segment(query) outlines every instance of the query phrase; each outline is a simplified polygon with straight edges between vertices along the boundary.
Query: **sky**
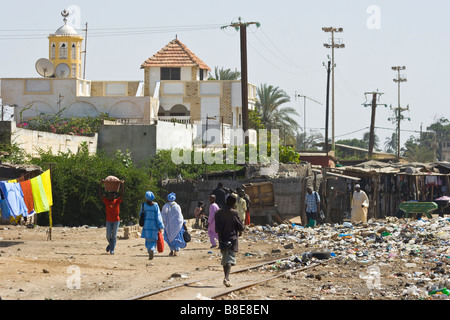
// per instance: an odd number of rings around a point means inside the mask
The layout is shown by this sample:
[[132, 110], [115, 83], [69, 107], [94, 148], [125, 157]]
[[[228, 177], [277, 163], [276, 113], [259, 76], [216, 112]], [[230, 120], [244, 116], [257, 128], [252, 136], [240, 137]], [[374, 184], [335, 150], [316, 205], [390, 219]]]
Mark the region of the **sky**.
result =
[[[325, 66], [332, 52], [322, 44], [329, 43], [332, 34], [322, 31], [322, 27], [344, 28], [342, 33], [335, 33], [336, 41], [345, 44], [345, 48], [335, 49], [335, 140], [360, 138], [370, 129], [371, 109], [362, 104], [372, 101], [368, 92], [380, 91], [375, 120], [376, 132], [382, 148], [385, 140], [395, 132], [396, 125], [388, 118], [395, 118], [393, 107], [398, 108], [398, 85], [392, 80], [398, 76], [392, 66], [405, 66], [400, 75], [408, 80], [401, 83], [400, 94], [401, 107], [410, 109], [401, 113], [406, 118], [401, 123], [401, 145], [411, 136], [416, 136], [441, 117], [449, 118], [447, 92], [449, 85], [447, 78], [450, 66], [445, 59], [450, 56], [450, 38], [444, 26], [447, 22], [450, 2], [443, 0], [418, 1], [394, 0], [324, 0], [320, 1], [266, 0], [193, 0], [149, 1], [133, 0], [123, 1], [45, 0], [39, 1], [19, 0], [0, 3], [0, 78], [39, 77], [35, 69], [35, 62], [42, 57], [48, 58], [48, 35], [63, 25], [61, 11], [70, 7], [75, 8], [79, 18], [68, 21], [81, 33], [88, 22], [86, 78], [90, 80], [143, 80], [144, 75], [141, 64], [176, 37], [209, 66], [213, 71], [215, 67], [240, 70], [240, 34], [233, 28], [220, 28], [238, 21], [239, 16], [245, 22], [260, 22], [259, 29], [254, 23], [247, 28], [248, 81], [258, 86], [265, 84], [278, 87], [291, 97], [291, 102], [285, 105], [297, 109], [298, 116], [294, 116], [301, 127], [306, 123], [307, 132], [314, 130], [325, 135], [327, 70]], [[330, 88], [329, 138], [332, 136], [331, 87]], [[298, 95], [307, 96], [306, 106]]]

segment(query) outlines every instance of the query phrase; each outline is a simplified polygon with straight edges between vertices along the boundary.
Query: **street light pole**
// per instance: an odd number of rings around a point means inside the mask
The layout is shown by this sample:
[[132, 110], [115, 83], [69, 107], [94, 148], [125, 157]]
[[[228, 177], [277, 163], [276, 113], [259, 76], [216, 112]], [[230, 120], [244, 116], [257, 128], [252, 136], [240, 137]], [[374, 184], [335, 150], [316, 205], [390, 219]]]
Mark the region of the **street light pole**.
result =
[[308, 99], [321, 105], [323, 105], [323, 104], [311, 98], [306, 96], [307, 95], [296, 95], [296, 97], [300, 97], [304, 98], [304, 132], [303, 147], [305, 151], [306, 149], [306, 99]]
[[331, 59], [332, 68], [331, 73], [332, 71], [332, 150], [336, 149], [335, 148], [335, 107], [334, 80], [334, 71], [335, 67], [334, 58], [334, 49], [337, 48], [345, 48], [345, 44], [339, 43], [335, 43], [334, 33], [337, 32], [343, 32], [343, 28], [328, 27], [324, 27], [321, 29], [325, 32], [330, 32], [331, 34], [331, 45], [327, 43], [323, 44], [327, 48], [331, 48], [332, 52], [332, 61]]

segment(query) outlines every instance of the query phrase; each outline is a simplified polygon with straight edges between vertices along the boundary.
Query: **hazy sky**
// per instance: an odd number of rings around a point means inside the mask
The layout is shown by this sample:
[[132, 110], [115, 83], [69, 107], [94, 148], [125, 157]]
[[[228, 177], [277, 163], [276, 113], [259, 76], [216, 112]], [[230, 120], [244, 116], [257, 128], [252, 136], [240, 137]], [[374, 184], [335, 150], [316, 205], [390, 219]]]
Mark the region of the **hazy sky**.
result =
[[[90, 80], [144, 80], [140, 64], [176, 37], [212, 68], [216, 66], [240, 70], [240, 51], [239, 32], [231, 28], [223, 30], [219, 27], [237, 21], [239, 16], [246, 22], [261, 22], [260, 29], [253, 25], [248, 28], [248, 76], [251, 83], [277, 86], [291, 96], [291, 106], [297, 109], [300, 116], [297, 121], [303, 128], [304, 114], [303, 98], [295, 98], [295, 93], [307, 96], [323, 104], [318, 104], [308, 99], [306, 105], [306, 126], [325, 133], [326, 71], [324, 65], [332, 51], [324, 47], [331, 35], [322, 31], [322, 27], [342, 27], [344, 32], [335, 34], [345, 45], [345, 49], [335, 49], [335, 139], [362, 138], [363, 133], [369, 131], [371, 110], [362, 105], [366, 100], [365, 92], [378, 91], [382, 93], [379, 103], [397, 107], [397, 85], [393, 80], [397, 75], [391, 66], [407, 66], [402, 74], [408, 81], [401, 84], [401, 106], [411, 108], [402, 114], [412, 119], [401, 122], [401, 143], [442, 116], [449, 118], [447, 97], [449, 66], [445, 58], [450, 56], [450, 42], [448, 31], [443, 28], [448, 19], [450, 2], [442, 0], [420, 1], [393, 0], [303, 1], [232, 0], [222, 1], [208, 0], [172, 1], [96, 1], [59, 0], [25, 1], [2, 1], [0, 13], [0, 77], [39, 77], [35, 70], [35, 62], [42, 57], [48, 58], [48, 34], [57, 30], [63, 23], [60, 12], [71, 5], [79, 8], [81, 26], [87, 22], [89, 27], [86, 77]], [[395, 114], [389, 107], [378, 106], [376, 117], [377, 134], [381, 144], [394, 132], [395, 125], [387, 119]], [[330, 127], [329, 136], [331, 139], [331, 102], [330, 98]]]

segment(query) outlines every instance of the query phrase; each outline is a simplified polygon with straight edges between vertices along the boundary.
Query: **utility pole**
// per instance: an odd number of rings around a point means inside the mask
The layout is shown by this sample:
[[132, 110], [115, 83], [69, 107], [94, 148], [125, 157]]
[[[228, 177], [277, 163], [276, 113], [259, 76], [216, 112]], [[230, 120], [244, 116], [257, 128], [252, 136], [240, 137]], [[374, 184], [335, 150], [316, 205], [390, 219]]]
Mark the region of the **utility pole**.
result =
[[[326, 98], [326, 114], [325, 119], [326, 117], [325, 124], [325, 149], [324, 151], [328, 154], [329, 149], [328, 138], [328, 134], [329, 110], [329, 92], [330, 82], [331, 62], [329, 58], [328, 62], [327, 71], [327, 79]], [[322, 64], [325, 66], [325, 63]]]
[[248, 128], [249, 124], [248, 105], [248, 83], [247, 60], [247, 41], [246, 34], [247, 26], [254, 24], [259, 28], [260, 24], [259, 22], [242, 22], [240, 16], [237, 23], [232, 23], [226, 26], [222, 26], [221, 29], [224, 29], [228, 27], [233, 27], [237, 30], [240, 30], [240, 39], [241, 61], [241, 85], [242, 105], [243, 127], [245, 138], [245, 144], [249, 144]]
[[335, 63], [334, 60], [334, 49], [337, 48], [345, 48], [345, 44], [341, 43], [337, 40], [338, 43], [335, 42], [334, 33], [337, 32], [343, 32], [343, 28], [328, 27], [324, 27], [321, 29], [325, 32], [330, 32], [331, 34], [331, 44], [326, 43], [323, 45], [327, 48], [331, 48], [332, 54], [332, 61], [331, 59], [332, 67], [332, 150], [336, 149], [335, 148], [335, 104], [334, 83], [335, 85], [334, 76]]
[[407, 68], [404, 66], [394, 66], [393, 65], [392, 70], [397, 71], [397, 77], [392, 80], [398, 84], [398, 106], [399, 107], [395, 108], [396, 112], [397, 130], [397, 154], [398, 162], [400, 159], [400, 124], [403, 117], [401, 114], [404, 111], [409, 110], [409, 106], [406, 108], [401, 108], [400, 99], [400, 86], [401, 82], [406, 82], [407, 80], [406, 78], [401, 76], [400, 72], [401, 70], [405, 70]]
[[[366, 107], [370, 105], [372, 109], [371, 117], [371, 121], [369, 139], [369, 147], [368, 158], [371, 159], [373, 154], [374, 145], [375, 139], [375, 117], [377, 104], [377, 100], [379, 97], [377, 98], [377, 95], [381, 96], [384, 93], [381, 93], [377, 91], [378, 92], [365, 92], [365, 95], [371, 94], [372, 96], [372, 100], [370, 104], [366, 103], [362, 104]], [[388, 106], [385, 104], [381, 104], [386, 107]]]
[[81, 53], [84, 53], [83, 74], [83, 79], [86, 79], [86, 64], [87, 46], [88, 28], [88, 24], [86, 21], [86, 28], [81, 31], [85, 31], [85, 44], [84, 51]]
[[323, 105], [323, 104], [311, 98], [304, 95], [299, 95], [295, 94], [295, 99], [298, 97], [303, 97], [304, 99], [304, 115], [303, 113], [304, 121], [304, 132], [303, 147], [305, 151], [306, 149], [306, 99], [308, 99], [318, 104]]

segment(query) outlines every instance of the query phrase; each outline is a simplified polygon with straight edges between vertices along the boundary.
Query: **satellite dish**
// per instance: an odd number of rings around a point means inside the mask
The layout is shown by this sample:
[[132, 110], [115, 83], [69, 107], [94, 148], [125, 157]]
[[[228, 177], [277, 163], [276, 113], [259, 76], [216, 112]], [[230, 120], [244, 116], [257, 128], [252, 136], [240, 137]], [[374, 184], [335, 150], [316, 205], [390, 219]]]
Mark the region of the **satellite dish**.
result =
[[60, 78], [67, 78], [70, 76], [70, 72], [71, 70], [69, 66], [65, 63], [60, 63], [56, 68], [55, 72], [57, 77]]
[[44, 58], [42, 58], [38, 60], [35, 65], [36, 70], [41, 76], [46, 77], [51, 77], [53, 76], [55, 72], [55, 68], [53, 62], [48, 59]]

